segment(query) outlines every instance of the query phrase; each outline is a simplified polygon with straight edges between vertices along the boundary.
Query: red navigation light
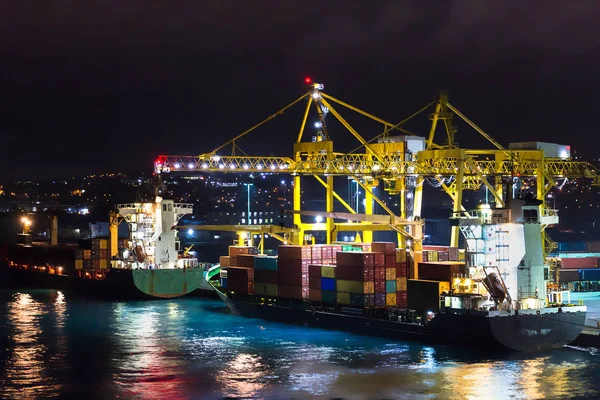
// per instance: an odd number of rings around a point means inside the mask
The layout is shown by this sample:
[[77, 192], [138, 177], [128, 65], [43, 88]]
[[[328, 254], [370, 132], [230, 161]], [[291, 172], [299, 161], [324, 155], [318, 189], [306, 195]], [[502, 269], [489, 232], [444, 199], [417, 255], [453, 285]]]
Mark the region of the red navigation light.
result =
[[307, 76], [304, 80], [305, 83], [307, 84], [311, 84], [312, 82], [312, 78], [308, 77]]

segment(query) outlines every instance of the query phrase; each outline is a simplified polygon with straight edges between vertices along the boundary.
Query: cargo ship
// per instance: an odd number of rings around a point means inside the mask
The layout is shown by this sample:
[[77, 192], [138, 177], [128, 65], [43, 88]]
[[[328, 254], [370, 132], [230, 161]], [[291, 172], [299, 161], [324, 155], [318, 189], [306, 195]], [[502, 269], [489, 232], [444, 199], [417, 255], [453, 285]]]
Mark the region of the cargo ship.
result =
[[[193, 212], [193, 205], [176, 203], [157, 197], [155, 202], [120, 204], [110, 216], [110, 234], [108, 238], [94, 238], [80, 241], [77, 245], [56, 244], [57, 223], [53, 220], [51, 232], [51, 243], [33, 243], [5, 244], [0, 246], [0, 268], [11, 285], [22, 285], [69, 290], [91, 296], [115, 299], [136, 299], [173, 298], [186, 295], [206, 284], [206, 270], [199, 265], [198, 260], [181, 247], [174, 227], [182, 216]], [[118, 240], [118, 227], [121, 222], [129, 225], [129, 239]]]
[[243, 316], [403, 340], [417, 340], [423, 342], [528, 352], [542, 351], [561, 347], [574, 341], [583, 330], [587, 311], [585, 306], [568, 304], [568, 292], [547, 292], [548, 268], [542, 251], [544, 227], [558, 223], [557, 211], [541, 209], [539, 200], [512, 199], [512, 204], [503, 209], [482, 208], [451, 217], [451, 225], [459, 227], [465, 239], [466, 248], [414, 246], [410, 248], [396, 248], [396, 243], [374, 242], [369, 244], [347, 245], [280, 246], [277, 258], [251, 254], [248, 248], [232, 246], [228, 257], [222, 257], [221, 281], [214, 288], [232, 312]]

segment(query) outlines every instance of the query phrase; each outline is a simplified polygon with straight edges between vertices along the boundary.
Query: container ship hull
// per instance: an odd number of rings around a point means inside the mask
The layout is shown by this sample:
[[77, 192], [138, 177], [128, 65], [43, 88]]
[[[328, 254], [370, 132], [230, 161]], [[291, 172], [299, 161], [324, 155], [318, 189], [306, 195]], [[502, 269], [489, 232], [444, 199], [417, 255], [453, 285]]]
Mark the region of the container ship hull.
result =
[[553, 312], [546, 314], [525, 314], [494, 316], [479, 314], [463, 314], [460, 309], [453, 313], [439, 313], [426, 324], [403, 322], [380, 318], [375, 318], [317, 309], [308, 304], [299, 303], [287, 305], [267, 305], [253, 301], [251, 297], [243, 300], [227, 298], [224, 294], [219, 294], [230, 310], [241, 316], [310, 327], [342, 331], [364, 335], [390, 338], [396, 340], [408, 340], [434, 344], [529, 352], [536, 352], [563, 347], [576, 339], [582, 330], [586, 315], [586, 311], [576, 310], [565, 312]]
[[65, 290], [92, 297], [116, 300], [133, 300], [174, 298], [184, 296], [194, 291], [200, 286], [203, 279], [203, 271], [199, 268], [187, 269], [153, 270], [108, 269], [104, 273], [104, 279], [90, 279], [69, 275], [51, 274], [34, 270], [27, 270], [8, 266], [8, 264], [4, 263], [0, 268], [3, 272], [5, 285]]

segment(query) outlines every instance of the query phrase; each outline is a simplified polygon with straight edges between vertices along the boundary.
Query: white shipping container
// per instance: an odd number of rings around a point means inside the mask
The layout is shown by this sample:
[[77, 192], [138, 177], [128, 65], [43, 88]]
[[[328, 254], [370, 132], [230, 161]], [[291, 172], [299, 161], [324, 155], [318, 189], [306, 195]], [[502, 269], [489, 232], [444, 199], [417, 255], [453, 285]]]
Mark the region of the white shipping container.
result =
[[509, 149], [522, 150], [544, 150], [545, 157], [552, 158], [569, 159], [571, 158], [570, 149], [570, 145], [564, 145], [552, 143], [544, 142], [517, 142], [513, 143], [509, 143]]

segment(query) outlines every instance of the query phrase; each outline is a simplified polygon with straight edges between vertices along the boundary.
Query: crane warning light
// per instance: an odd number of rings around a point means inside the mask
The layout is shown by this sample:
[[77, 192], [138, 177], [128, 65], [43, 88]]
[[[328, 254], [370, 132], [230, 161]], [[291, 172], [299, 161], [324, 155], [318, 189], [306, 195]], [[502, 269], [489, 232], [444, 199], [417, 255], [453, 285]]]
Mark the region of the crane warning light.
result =
[[307, 76], [304, 80], [305, 83], [307, 84], [311, 84], [313, 82], [312, 78], [308, 77]]

